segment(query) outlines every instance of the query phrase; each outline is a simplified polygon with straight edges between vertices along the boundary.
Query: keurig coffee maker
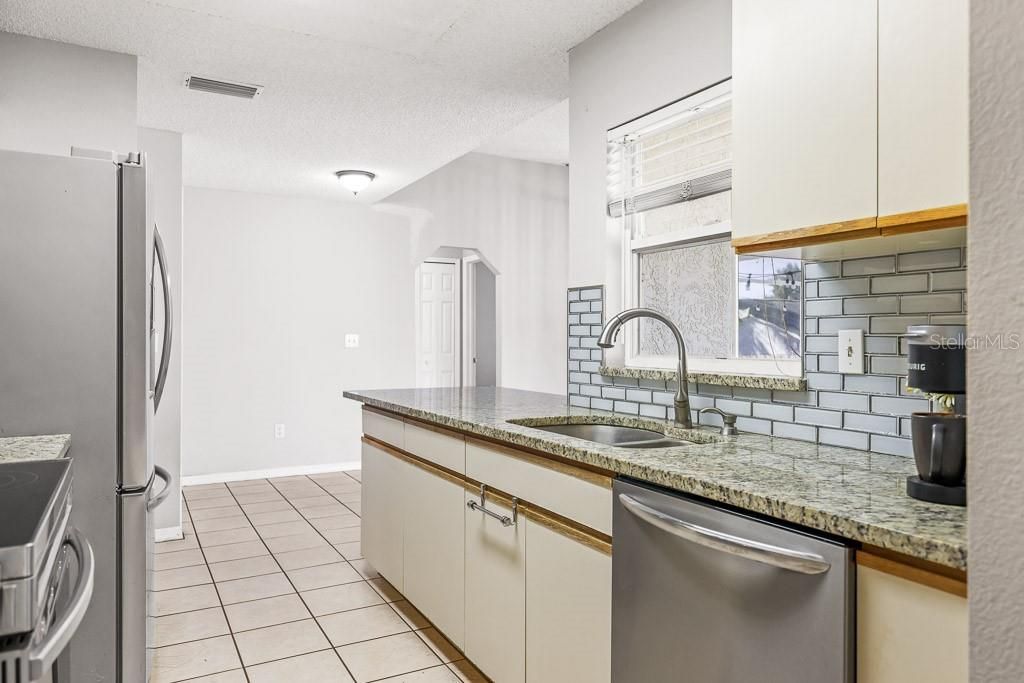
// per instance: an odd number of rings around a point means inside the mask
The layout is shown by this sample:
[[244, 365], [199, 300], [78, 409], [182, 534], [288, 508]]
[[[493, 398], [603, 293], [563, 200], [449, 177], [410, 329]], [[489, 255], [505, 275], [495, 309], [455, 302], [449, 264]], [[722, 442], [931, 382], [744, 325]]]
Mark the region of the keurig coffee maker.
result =
[[965, 474], [966, 470], [966, 328], [961, 326], [923, 325], [908, 327], [908, 386], [928, 394], [939, 394], [948, 397], [944, 405], [952, 412], [918, 412], [911, 415], [912, 444], [918, 475], [907, 479], [907, 494], [915, 498], [936, 503], [962, 506], [966, 504]]

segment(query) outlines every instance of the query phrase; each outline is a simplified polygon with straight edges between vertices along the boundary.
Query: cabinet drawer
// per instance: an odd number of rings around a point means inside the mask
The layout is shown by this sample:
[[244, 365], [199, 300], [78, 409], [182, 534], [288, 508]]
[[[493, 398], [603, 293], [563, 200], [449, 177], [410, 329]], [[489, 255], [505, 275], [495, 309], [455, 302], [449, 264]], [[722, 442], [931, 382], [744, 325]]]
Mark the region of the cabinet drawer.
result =
[[389, 417], [377, 412], [363, 408], [363, 433], [380, 441], [401, 449], [405, 449], [405, 441], [404, 437], [405, 425], [401, 419]]
[[429, 461], [449, 470], [462, 474], [466, 472], [465, 454], [466, 446], [464, 438], [447, 432], [416, 424], [412, 422], [405, 422], [405, 443], [404, 450], [425, 460]]
[[582, 470], [577, 474], [567, 472], [572, 468], [557, 462], [544, 463], [542, 457], [501, 448], [493, 448], [469, 439], [466, 444], [466, 476], [551, 511], [608, 535], [612, 535], [612, 497], [610, 477]]

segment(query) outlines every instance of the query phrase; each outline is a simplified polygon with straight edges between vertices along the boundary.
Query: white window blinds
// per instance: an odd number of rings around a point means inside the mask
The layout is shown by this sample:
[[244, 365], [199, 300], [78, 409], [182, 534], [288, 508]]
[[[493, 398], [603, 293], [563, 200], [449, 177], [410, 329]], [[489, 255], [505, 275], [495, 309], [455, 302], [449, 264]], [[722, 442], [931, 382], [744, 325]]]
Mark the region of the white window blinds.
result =
[[726, 83], [716, 86], [645, 117], [641, 120], [610, 131], [607, 150], [608, 214], [614, 218], [647, 211], [731, 190], [731, 97]]

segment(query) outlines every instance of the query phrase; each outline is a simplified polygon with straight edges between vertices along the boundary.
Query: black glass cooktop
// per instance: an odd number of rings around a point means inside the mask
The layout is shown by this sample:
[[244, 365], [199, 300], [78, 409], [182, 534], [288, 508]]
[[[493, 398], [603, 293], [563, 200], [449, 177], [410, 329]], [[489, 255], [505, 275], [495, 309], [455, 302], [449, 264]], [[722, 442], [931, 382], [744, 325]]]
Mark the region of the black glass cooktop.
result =
[[24, 461], [0, 463], [0, 549], [25, 545], [33, 540], [51, 505], [51, 501], [62, 489], [62, 484], [70, 472], [71, 461], [63, 458], [52, 460]]

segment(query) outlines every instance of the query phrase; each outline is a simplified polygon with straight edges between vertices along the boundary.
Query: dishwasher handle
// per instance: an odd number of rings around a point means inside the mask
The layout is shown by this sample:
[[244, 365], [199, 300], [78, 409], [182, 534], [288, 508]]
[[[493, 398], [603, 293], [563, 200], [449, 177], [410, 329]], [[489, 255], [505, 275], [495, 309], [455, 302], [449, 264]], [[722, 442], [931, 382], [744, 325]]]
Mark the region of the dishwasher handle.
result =
[[820, 555], [776, 546], [710, 529], [671, 516], [644, 504], [628, 494], [620, 493], [618, 497], [624, 508], [639, 519], [673, 535], [701, 546], [786, 570], [811, 575], [826, 573], [832, 565]]

